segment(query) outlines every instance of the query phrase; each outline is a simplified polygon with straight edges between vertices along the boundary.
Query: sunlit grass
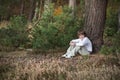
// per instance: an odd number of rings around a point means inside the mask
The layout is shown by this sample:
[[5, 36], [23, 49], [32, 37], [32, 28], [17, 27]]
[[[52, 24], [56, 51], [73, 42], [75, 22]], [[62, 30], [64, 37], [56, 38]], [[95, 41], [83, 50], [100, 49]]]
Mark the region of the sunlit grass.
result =
[[4, 27], [4, 28], [8, 26], [8, 24], [9, 24], [11, 23], [7, 21], [4, 21], [0, 22], [0, 29]]

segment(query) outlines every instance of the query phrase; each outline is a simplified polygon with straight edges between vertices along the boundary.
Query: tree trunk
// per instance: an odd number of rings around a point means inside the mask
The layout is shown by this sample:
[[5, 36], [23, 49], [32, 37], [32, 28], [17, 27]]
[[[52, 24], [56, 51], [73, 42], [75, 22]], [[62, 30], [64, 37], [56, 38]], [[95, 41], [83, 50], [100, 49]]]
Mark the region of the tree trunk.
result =
[[120, 31], [120, 8], [119, 6], [118, 17], [118, 31]]
[[21, 0], [21, 5], [20, 14], [21, 16], [24, 12], [24, 0]]
[[44, 2], [45, 4], [44, 0], [42, 0], [40, 1], [39, 10], [38, 19], [42, 18], [41, 17], [44, 6]]
[[72, 10], [72, 14], [74, 18], [75, 15], [75, 11], [76, 5], [76, 0], [69, 0], [69, 6]]
[[98, 52], [100, 49], [103, 43], [103, 36], [104, 28], [105, 24], [106, 14], [107, 0], [85, 0], [85, 22], [84, 27], [85, 25], [84, 29], [86, 32], [88, 36], [91, 40], [93, 44], [93, 50], [94, 52]]
[[38, 0], [40, 1], [36, 1], [36, 5], [35, 9], [34, 18], [35, 21], [39, 20], [41, 17], [44, 6], [44, 0]]
[[38, 0], [36, 3], [35, 13], [34, 14], [34, 18], [33, 18], [35, 21], [38, 20], [39, 15], [38, 17], [39, 11], [39, 4], [40, 4]]
[[53, 0], [46, 0], [44, 3], [44, 9], [47, 9], [52, 1]]
[[45, 5], [49, 5], [52, 1], [53, 0], [45, 0]]
[[31, 22], [33, 18], [35, 10], [35, 2], [37, 1], [34, 0], [30, 0], [30, 10], [28, 20]]

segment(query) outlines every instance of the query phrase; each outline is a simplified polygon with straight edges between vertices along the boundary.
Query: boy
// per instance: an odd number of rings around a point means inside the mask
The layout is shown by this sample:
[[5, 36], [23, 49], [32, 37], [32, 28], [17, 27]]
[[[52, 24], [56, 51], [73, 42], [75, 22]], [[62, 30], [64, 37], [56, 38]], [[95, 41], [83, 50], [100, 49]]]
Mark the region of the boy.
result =
[[89, 40], [87, 36], [86, 38], [86, 33], [83, 31], [78, 31], [78, 39], [73, 39], [75, 40], [70, 41], [70, 46], [67, 51], [66, 54], [62, 55], [62, 57], [69, 58], [73, 57], [73, 55], [74, 57], [76, 53], [78, 53], [82, 55], [89, 55], [92, 51], [92, 44], [90, 40]]

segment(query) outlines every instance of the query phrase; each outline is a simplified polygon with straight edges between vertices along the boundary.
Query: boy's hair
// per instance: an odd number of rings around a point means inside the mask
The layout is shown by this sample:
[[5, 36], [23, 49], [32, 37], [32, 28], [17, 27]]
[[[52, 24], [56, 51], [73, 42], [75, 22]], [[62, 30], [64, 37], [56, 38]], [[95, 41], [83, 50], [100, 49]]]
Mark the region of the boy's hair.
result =
[[78, 31], [77, 33], [78, 37], [80, 35], [84, 35], [86, 38], [86, 34], [85, 31]]

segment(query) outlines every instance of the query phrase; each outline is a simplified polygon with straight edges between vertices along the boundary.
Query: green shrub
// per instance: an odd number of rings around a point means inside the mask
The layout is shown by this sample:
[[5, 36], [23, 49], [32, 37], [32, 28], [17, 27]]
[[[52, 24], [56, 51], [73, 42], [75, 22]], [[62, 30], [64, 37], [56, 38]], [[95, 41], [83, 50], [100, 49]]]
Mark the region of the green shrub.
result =
[[100, 51], [101, 54], [103, 54], [107, 55], [112, 54], [114, 50], [113, 47], [108, 47], [110, 46], [103, 45]]
[[104, 45], [102, 47], [100, 52], [103, 54], [107, 54], [105, 55], [110, 54], [115, 54], [120, 52], [120, 42], [119, 38], [120, 32], [118, 32], [118, 17], [117, 19], [118, 15], [117, 17], [117, 11], [113, 10], [115, 9], [109, 8], [107, 10], [107, 16], [106, 23], [104, 31]]
[[69, 43], [70, 40], [76, 37], [76, 33], [79, 28], [83, 26], [83, 21], [82, 19], [74, 18], [74, 20], [71, 14], [71, 9], [70, 9], [67, 7], [60, 8], [62, 9], [62, 10], [61, 14], [57, 15], [54, 14], [54, 6], [52, 5], [50, 5], [50, 7], [46, 9], [45, 10], [42, 15], [41, 19], [37, 25], [37, 26], [34, 27], [33, 32], [33, 38], [34, 36], [32, 43], [33, 41], [33, 47], [36, 49], [40, 49], [45, 50], [43, 49], [48, 49], [63, 48], [68, 47]]
[[120, 55], [120, 41], [119, 37], [120, 35], [120, 31], [119, 31], [115, 34], [114, 35], [111, 39], [111, 45], [103, 45], [100, 52], [101, 53], [106, 55], [111, 54], [115, 55], [119, 53]]
[[114, 35], [113, 42], [113, 46], [115, 50], [115, 52], [120, 54], [120, 31], [119, 31]]
[[25, 17], [21, 16], [15, 16], [11, 18], [10, 21], [10, 25], [7, 26], [7, 28], [4, 28], [0, 29], [0, 46], [15, 47], [20, 47], [25, 45], [28, 40], [27, 38], [26, 27], [27, 21]]
[[113, 35], [117, 32], [118, 26], [118, 22], [117, 11], [114, 10], [110, 8], [108, 8], [107, 11], [107, 16], [106, 23], [104, 31], [104, 35], [107, 36], [115, 36]]

